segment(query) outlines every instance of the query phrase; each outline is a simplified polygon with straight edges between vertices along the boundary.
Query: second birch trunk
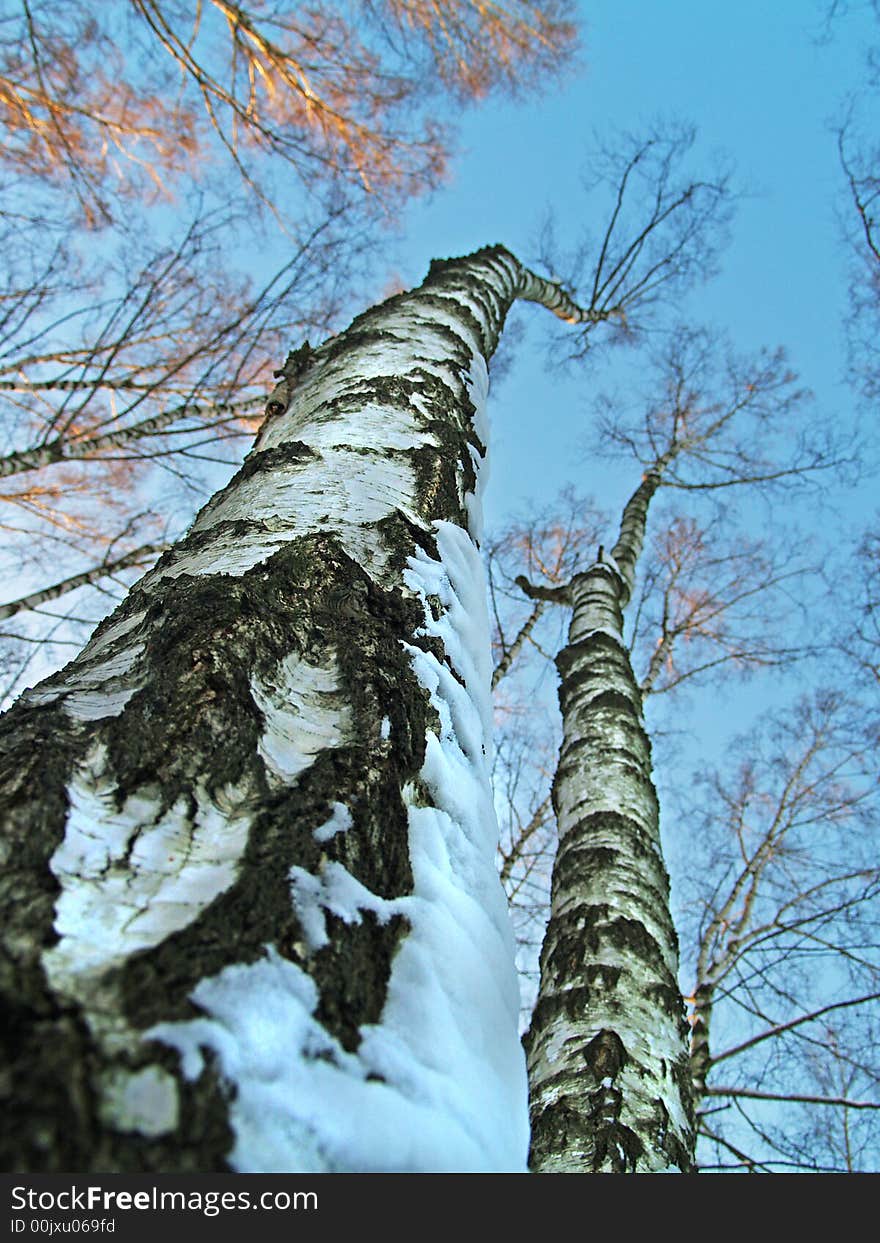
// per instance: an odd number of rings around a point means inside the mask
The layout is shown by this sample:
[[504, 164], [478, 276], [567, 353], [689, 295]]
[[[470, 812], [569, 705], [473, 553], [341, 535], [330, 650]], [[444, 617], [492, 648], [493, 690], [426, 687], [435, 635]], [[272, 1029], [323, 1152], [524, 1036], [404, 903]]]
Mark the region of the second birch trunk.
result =
[[685, 1014], [677, 979], [677, 940], [669, 910], [669, 882], [661, 851], [657, 795], [651, 776], [651, 754], [640, 695], [623, 638], [623, 617], [643, 539], [648, 505], [659, 480], [650, 474], [627, 504], [611, 562], [601, 559], [570, 582], [572, 612], [567, 646], [557, 655], [564, 736], [552, 792], [560, 841], [553, 874], [550, 918], [542, 952], [538, 999], [527, 1040], [532, 1116], [531, 1166], [537, 1172], [644, 1172], [690, 1170], [694, 1144]]

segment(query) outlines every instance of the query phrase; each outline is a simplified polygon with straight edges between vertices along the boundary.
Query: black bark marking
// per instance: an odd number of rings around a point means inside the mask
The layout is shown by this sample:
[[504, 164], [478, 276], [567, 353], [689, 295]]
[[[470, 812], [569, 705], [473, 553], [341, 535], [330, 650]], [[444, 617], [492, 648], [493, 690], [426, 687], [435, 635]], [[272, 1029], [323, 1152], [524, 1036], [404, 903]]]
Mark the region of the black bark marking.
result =
[[[332, 944], [312, 955], [305, 951], [287, 880], [292, 864], [318, 874], [323, 861], [337, 861], [379, 897], [397, 897], [412, 891], [404, 785], [428, 806], [433, 801], [419, 778], [427, 733], [440, 725], [400, 640], [445, 657], [440, 640], [415, 634], [424, 624], [422, 606], [393, 583], [416, 545], [436, 556], [432, 537], [398, 513], [376, 524], [390, 553], [392, 574], [382, 587], [327, 534], [297, 537], [242, 574], [168, 575], [190, 554], [206, 562], [214, 546], [265, 537], [267, 547], [290, 534], [281, 518], [230, 519], [189, 533], [97, 633], [144, 608], [146, 617], [97, 660], [138, 640], [146, 645], [137, 665], [141, 686], [117, 716], [96, 721], [72, 720], [58, 706], [20, 705], [3, 723], [7, 751], [0, 751], [0, 778], [6, 780], [7, 843], [17, 862], [0, 892], [9, 914], [0, 980], [5, 996], [16, 1005], [6, 1048], [12, 1070], [0, 1079], [20, 1091], [8, 1135], [15, 1145], [7, 1169], [193, 1172], [225, 1169], [231, 1142], [228, 1093], [210, 1058], [195, 1083], [183, 1080], [174, 1050], [156, 1042], [136, 1044], [137, 1033], [158, 1022], [195, 1017], [189, 996], [197, 983], [228, 966], [261, 958], [267, 943], [308, 971], [318, 987], [320, 1018], [346, 1049], [357, 1048], [360, 1027], [381, 1015], [393, 955], [406, 926], [400, 917], [383, 924], [367, 913], [350, 926], [327, 915]], [[131, 1052], [110, 1054], [88, 1027], [88, 1012], [50, 992], [40, 962], [41, 951], [56, 940], [53, 925], [58, 886], [47, 863], [63, 837], [70, 775], [94, 742], [105, 746], [117, 805], [136, 791], [154, 797], [158, 815], [179, 802], [192, 814], [199, 785], [211, 796], [231, 786], [251, 827], [237, 878], [193, 922], [103, 975], [101, 987], [135, 1034]], [[428, 525], [440, 519], [465, 523], [460, 493], [475, 482], [469, 446], [484, 450], [471, 425], [464, 373], [470, 362], [469, 334], [477, 330], [487, 356], [493, 351], [507, 305], [467, 268], [481, 259], [506, 273], [511, 297], [515, 279], [499, 249], [439, 267], [430, 278], [438, 304], [461, 318], [461, 334], [418, 314], [418, 293], [399, 297], [358, 317], [352, 328], [314, 353], [313, 366], [293, 396], [307, 404], [311, 386], [329, 375], [343, 385], [339, 400], [308, 414], [319, 421], [350, 418], [357, 404], [381, 396], [410, 410], [414, 424], [435, 436], [438, 446], [409, 452], [417, 479], [415, 510]], [[292, 655], [326, 668], [336, 661], [352, 736], [319, 756], [294, 784], [281, 789], [269, 780], [257, 747], [265, 721], [250, 691], [251, 678], [269, 679], [281, 660]], [[151, 1139], [115, 1132], [99, 1119], [99, 1083], [108, 1070], [149, 1066], [161, 1066], [176, 1078], [181, 1120], [175, 1133]], [[345, 389], [345, 356], [384, 341], [404, 339], [415, 363], [406, 379], [382, 378]], [[314, 450], [297, 441], [251, 454], [235, 478], [202, 512], [208, 512], [244, 481], [273, 469], [294, 475], [314, 459]], [[419, 322], [448, 345], [443, 381], [417, 362]], [[353, 825], [324, 843], [313, 835], [338, 800], [350, 808]], [[488, 330], [455, 296], [463, 287], [488, 310]], [[402, 338], [387, 319], [405, 305], [407, 326]], [[387, 716], [393, 745], [382, 746], [381, 721]]]

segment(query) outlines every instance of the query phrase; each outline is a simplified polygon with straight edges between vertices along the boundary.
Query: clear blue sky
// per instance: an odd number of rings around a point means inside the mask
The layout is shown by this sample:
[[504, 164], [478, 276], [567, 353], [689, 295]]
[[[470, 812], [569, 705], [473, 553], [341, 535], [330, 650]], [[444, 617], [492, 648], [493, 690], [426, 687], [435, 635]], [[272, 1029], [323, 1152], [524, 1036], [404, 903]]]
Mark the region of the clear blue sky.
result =
[[[841, 173], [830, 125], [863, 77], [865, 47], [875, 33], [869, 13], [849, 13], [824, 40], [825, 0], [741, 0], [735, 6], [710, 0], [595, 0], [579, 5], [585, 21], [581, 66], [538, 102], [490, 104], [466, 114], [461, 129], [462, 150], [447, 189], [407, 212], [405, 241], [399, 248], [399, 270], [405, 283], [418, 283], [431, 256], [464, 253], [488, 242], [503, 241], [525, 259], [532, 257], [537, 228], [545, 208], [552, 203], [562, 225], [574, 229], [585, 208], [579, 180], [591, 142], [614, 128], [637, 131], [660, 117], [696, 125], [700, 151], [730, 155], [744, 193], [720, 277], [689, 301], [695, 319], [727, 328], [741, 349], [785, 344], [793, 366], [830, 414], [852, 400], [839, 383], [842, 365], [841, 320], [845, 303], [846, 261], [837, 214], [843, 202]], [[489, 522], [501, 523], [528, 498], [544, 495], [584, 474], [587, 465], [575, 452], [584, 423], [583, 383], [546, 371], [540, 344], [540, 309], [528, 309], [536, 329], [522, 348], [515, 376], [501, 387], [493, 409], [495, 438], [487, 502]], [[548, 435], [547, 415], [554, 420], [555, 435]]]

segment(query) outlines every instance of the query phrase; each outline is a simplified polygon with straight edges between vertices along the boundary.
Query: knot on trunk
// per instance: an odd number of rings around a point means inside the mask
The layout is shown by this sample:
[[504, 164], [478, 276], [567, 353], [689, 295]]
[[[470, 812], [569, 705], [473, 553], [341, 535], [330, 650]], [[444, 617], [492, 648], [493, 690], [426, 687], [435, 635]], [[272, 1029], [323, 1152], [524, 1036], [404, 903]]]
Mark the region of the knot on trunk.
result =
[[267, 417], [275, 417], [284, 414], [289, 407], [291, 395], [291, 389], [286, 379], [282, 379], [273, 390], [266, 402], [265, 411]]
[[588, 1067], [598, 1082], [608, 1079], [614, 1080], [628, 1060], [628, 1055], [622, 1041], [615, 1031], [602, 1028], [585, 1049], [583, 1055]]

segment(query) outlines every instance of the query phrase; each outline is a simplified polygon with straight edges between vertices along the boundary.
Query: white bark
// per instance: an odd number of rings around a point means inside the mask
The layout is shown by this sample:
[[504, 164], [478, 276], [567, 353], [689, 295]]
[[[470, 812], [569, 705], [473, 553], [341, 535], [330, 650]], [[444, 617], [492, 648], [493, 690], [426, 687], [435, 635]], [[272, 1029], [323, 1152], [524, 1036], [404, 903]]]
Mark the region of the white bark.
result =
[[651, 777], [650, 745], [642, 716], [641, 698], [623, 641], [623, 607], [628, 599], [643, 538], [647, 507], [658, 481], [655, 475], [646, 479], [625, 508], [619, 540], [609, 560], [600, 560], [570, 583], [572, 613], [568, 645], [558, 654], [563, 739], [553, 791], [560, 840], [552, 881], [551, 915], [542, 951], [538, 1000], [527, 1040], [532, 1101], [532, 1169], [543, 1172], [648, 1172], [690, 1169], [694, 1149], [684, 1008], [677, 983], [677, 942], [669, 912], [669, 887], [660, 844], [658, 803]]
[[26, 696], [6, 718], [2, 757], [9, 871], [0, 898], [7, 919], [5, 992], [14, 1013], [14, 1074], [28, 1089], [11, 1125], [22, 1163], [44, 1169], [512, 1170], [525, 1168], [527, 1141], [525, 1066], [516, 1033], [518, 1002], [512, 940], [494, 861], [496, 831], [488, 773], [490, 664], [482, 566], [472, 537], [479, 521], [478, 476], [487, 449], [482, 413], [490, 357], [512, 299], [520, 293], [571, 319], [571, 301], [497, 247], [463, 260], [435, 264], [424, 286], [372, 309], [286, 374], [252, 452], [234, 480], [203, 509], [189, 534], [146, 575], [73, 663]]

